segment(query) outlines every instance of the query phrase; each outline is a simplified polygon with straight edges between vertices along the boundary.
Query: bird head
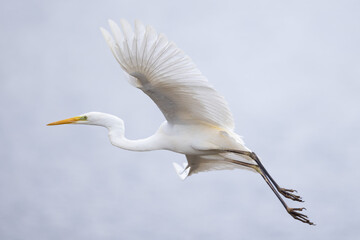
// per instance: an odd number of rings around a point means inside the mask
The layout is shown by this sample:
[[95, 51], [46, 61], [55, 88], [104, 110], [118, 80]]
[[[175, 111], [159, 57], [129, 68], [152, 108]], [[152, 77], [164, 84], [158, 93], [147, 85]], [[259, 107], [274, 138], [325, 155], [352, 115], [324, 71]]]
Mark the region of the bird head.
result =
[[62, 120], [54, 122], [47, 124], [47, 126], [59, 125], [66, 124], [89, 124], [91, 122], [87, 114], [85, 114], [78, 116], [69, 118]]
[[118, 126], [123, 126], [123, 121], [119, 118], [115, 116], [109, 114], [97, 112], [91, 112], [83, 114], [79, 116], [74, 117], [54, 122], [47, 124], [49, 126], [67, 124], [78, 124], [95, 125], [107, 127]]

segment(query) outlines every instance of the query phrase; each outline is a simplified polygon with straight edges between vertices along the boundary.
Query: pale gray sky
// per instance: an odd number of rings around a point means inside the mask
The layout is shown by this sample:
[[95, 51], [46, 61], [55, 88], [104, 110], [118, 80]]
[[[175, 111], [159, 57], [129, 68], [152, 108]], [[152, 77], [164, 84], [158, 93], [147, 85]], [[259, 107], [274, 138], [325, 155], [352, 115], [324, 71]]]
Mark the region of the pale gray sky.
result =
[[[360, 1], [354, 1], [94, 1], [0, 1], [0, 106], [2, 111], [0, 122], [0, 239], [257, 239], [354, 239], [360, 235], [358, 215], [360, 211], [359, 200], [360, 110]], [[292, 206], [305, 206], [310, 219], [317, 223], [316, 227], [308, 226], [292, 219], [260, 177], [250, 172], [232, 171], [202, 173], [181, 181], [176, 175], [171, 162], [184, 162], [184, 156], [164, 151], [141, 153], [128, 152], [114, 147], [110, 144], [104, 129], [86, 126], [73, 126], [45, 127], [46, 123], [92, 111], [100, 111], [114, 114], [124, 119], [128, 138], [142, 138], [152, 134], [164, 119], [157, 107], [140, 91], [129, 85], [101, 35], [99, 27], [107, 27], [107, 18], [118, 21], [121, 17], [131, 21], [138, 19], [164, 33], [190, 56], [215, 87], [225, 96], [234, 114], [237, 132], [243, 136], [247, 145], [263, 159], [263, 163], [281, 185], [297, 189], [306, 202], [302, 204], [288, 203]]]

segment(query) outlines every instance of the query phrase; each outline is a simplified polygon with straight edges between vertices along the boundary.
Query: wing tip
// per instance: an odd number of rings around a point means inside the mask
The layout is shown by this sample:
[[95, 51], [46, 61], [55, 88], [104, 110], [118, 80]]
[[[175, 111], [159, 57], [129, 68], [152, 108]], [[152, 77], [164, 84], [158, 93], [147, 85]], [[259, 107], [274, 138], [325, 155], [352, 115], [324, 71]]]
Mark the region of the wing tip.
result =
[[100, 30], [108, 46], [110, 47], [111, 51], [113, 51], [115, 53], [113, 48], [114, 46], [114, 41], [112, 36], [111, 35], [105, 28], [101, 27], [100, 26]]
[[108, 23], [109, 25], [114, 24], [116, 24], [114, 20], [110, 19], [108, 19]]
[[109, 32], [104, 28], [102, 27], [100, 27], [100, 30], [105, 39], [108, 40], [110, 37], [111, 39], [111, 36]]

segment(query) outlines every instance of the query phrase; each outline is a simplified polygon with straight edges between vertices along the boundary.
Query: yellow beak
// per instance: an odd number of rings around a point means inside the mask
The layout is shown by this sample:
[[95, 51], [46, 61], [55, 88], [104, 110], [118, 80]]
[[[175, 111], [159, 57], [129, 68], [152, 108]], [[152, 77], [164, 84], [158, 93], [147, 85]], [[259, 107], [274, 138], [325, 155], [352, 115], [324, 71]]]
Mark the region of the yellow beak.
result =
[[47, 124], [47, 126], [58, 125], [65, 124], [69, 124], [74, 123], [80, 120], [80, 117], [72, 117], [74, 118], [70, 118], [54, 122]]

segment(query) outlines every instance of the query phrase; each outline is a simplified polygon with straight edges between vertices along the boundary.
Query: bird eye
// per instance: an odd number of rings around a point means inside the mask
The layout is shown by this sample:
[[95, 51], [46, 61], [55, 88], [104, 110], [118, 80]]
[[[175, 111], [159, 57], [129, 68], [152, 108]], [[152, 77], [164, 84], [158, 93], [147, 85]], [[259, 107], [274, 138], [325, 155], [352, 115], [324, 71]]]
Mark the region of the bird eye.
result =
[[87, 120], [87, 116], [82, 116], [81, 115], [80, 120]]

